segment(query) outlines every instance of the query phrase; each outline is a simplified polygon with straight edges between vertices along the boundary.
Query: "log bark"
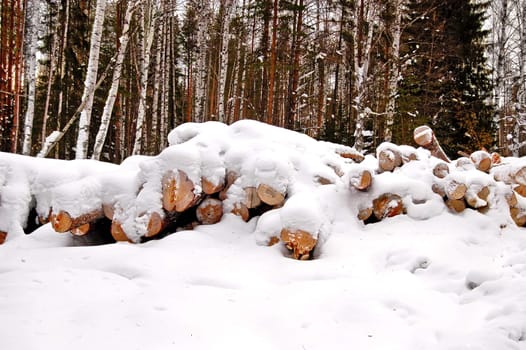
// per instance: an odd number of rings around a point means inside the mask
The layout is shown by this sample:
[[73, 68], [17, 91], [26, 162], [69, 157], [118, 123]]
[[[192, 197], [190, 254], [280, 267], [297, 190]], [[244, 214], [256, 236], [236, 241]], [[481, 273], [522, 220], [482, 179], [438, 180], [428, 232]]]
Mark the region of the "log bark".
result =
[[379, 221], [387, 217], [392, 217], [403, 213], [404, 209], [402, 199], [399, 195], [390, 193], [386, 193], [373, 200], [373, 212], [375, 216]]
[[282, 205], [285, 199], [285, 195], [268, 185], [264, 184], [260, 184], [257, 189], [257, 194], [261, 201], [269, 205], [273, 206], [277, 206]]
[[450, 160], [441, 147], [437, 139], [436, 138], [434, 133], [430, 127], [424, 125], [419, 127], [415, 128], [414, 133], [414, 141], [420, 146], [430, 151], [432, 155], [448, 163], [450, 162]]
[[207, 198], [201, 202], [198, 206], [196, 210], [196, 216], [198, 221], [202, 224], [208, 225], [209, 224], [214, 224], [220, 221], [223, 215], [223, 206], [221, 201], [217, 199], [211, 198]]
[[307, 260], [311, 258], [311, 253], [316, 246], [317, 240], [308, 232], [302, 230], [298, 230], [285, 228], [281, 230], [280, 236], [285, 245], [292, 253], [292, 258], [300, 260]]
[[365, 191], [370, 188], [371, 184], [372, 186], [373, 177], [370, 171], [366, 170], [364, 170], [352, 176], [351, 176], [349, 181], [351, 186], [361, 191]]
[[0, 232], [0, 245], [4, 243], [6, 241], [7, 237], [7, 232], [1, 231]]
[[60, 211], [57, 215], [53, 214], [51, 217], [51, 224], [55, 231], [61, 233], [66, 232], [79, 227], [83, 225], [94, 221], [105, 216], [102, 208], [86, 213], [81, 215], [77, 217], [72, 217], [69, 213], [65, 211]]

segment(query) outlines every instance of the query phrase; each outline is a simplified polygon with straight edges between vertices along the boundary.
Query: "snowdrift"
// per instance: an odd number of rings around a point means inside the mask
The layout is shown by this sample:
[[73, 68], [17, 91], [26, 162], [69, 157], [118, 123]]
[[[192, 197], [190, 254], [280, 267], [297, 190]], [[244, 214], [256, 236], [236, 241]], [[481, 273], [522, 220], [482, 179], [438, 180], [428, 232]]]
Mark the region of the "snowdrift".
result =
[[4, 153], [0, 154], [0, 232], [3, 239], [10, 239], [30, 232], [49, 221], [56, 232], [69, 232], [78, 236], [95, 236], [105, 242], [116, 241], [142, 242], [178, 231], [218, 223], [227, 215], [237, 216], [244, 221], [255, 220], [254, 236], [257, 244], [268, 245], [279, 244], [288, 250], [294, 259], [310, 259], [328, 239], [338, 214], [332, 203], [335, 196], [343, 195], [347, 201], [345, 207], [348, 217], [362, 225], [376, 222], [398, 215], [405, 215], [414, 220], [426, 220], [448, 211], [458, 213], [468, 210], [475, 210], [490, 217], [502, 227], [512, 224], [523, 226], [526, 222], [526, 161], [514, 158], [501, 158], [481, 150], [452, 161], [444, 154], [430, 129], [422, 126], [415, 131], [415, 140], [420, 147], [382, 143], [373, 155], [363, 155], [349, 147], [315, 140], [305, 135], [254, 121], [243, 120], [229, 126], [215, 122], [182, 124], [169, 134], [169, 147], [154, 157], [132, 156], [120, 165], [91, 161], [66, 161], [39, 159]]

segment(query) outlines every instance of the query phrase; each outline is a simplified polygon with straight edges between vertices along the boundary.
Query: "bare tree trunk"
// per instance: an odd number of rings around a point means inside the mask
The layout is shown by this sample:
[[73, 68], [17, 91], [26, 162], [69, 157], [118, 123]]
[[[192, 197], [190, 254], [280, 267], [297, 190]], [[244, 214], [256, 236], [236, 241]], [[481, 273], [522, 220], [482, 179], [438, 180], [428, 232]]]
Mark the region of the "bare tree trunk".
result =
[[387, 110], [384, 134], [384, 141], [388, 142], [392, 142], [392, 129], [394, 122], [394, 118], [396, 106], [396, 100], [398, 93], [398, 81], [400, 73], [400, 63], [399, 65], [400, 55], [401, 25], [403, 0], [394, 0], [393, 7], [395, 11], [394, 15], [395, 19], [392, 28], [392, 39], [390, 60], [389, 64], [390, 68], [389, 71], [388, 90], [387, 88], [388, 96]]
[[86, 77], [84, 85], [84, 91], [82, 99], [86, 101], [84, 108], [82, 109], [79, 121], [79, 129], [76, 148], [76, 159], [85, 159], [87, 156], [89, 138], [89, 134], [91, 122], [91, 114], [93, 103], [94, 87], [97, 81], [97, 75], [99, 59], [100, 46], [103, 28], [103, 24], [105, 15], [106, 0], [97, 0], [96, 9], [91, 38], [90, 52]]
[[[359, 151], [364, 150], [366, 145], [364, 136], [365, 130], [365, 123], [367, 122], [369, 109], [364, 106], [364, 99], [366, 84], [368, 78], [370, 58], [374, 31], [374, 25], [378, 11], [377, 4], [369, 2], [365, 4], [364, 0], [360, 0], [359, 16], [355, 16], [355, 20], [353, 33], [355, 36], [355, 42], [359, 44], [354, 46], [354, 85], [356, 93], [354, 100], [355, 107], [357, 110], [357, 116], [355, 124], [355, 140], [354, 147]], [[369, 25], [365, 26], [366, 22]], [[365, 29], [368, 32], [364, 33]]]
[[[154, 69], [153, 95], [152, 108], [152, 129], [151, 131], [155, 138], [155, 143], [152, 148], [152, 152], [157, 150], [156, 144], [160, 143], [159, 142], [159, 133], [161, 121], [164, 111], [159, 112], [159, 105], [161, 77], [161, 62], [162, 58], [161, 52], [164, 52], [164, 47], [163, 43], [165, 39], [166, 35], [165, 31], [167, 18], [160, 21], [158, 31], [160, 35], [158, 35], [156, 42]], [[162, 4], [163, 8], [163, 12], [165, 12], [164, 5], [164, 1]]]
[[277, 54], [276, 52], [278, 23], [278, 4], [279, 0], [273, 0], [272, 26], [272, 32], [270, 54], [271, 55], [270, 59], [269, 82], [268, 95], [268, 99], [266, 115], [266, 122], [269, 124], [273, 124], [273, 105], [276, 68]]
[[95, 141], [93, 150], [92, 159], [99, 160], [107, 134], [114, 104], [116, 99], [121, 77], [123, 63], [129, 40], [129, 27], [131, 19], [135, 6], [134, 1], [130, 0], [127, 4], [125, 16], [123, 25], [122, 34], [120, 38], [120, 44], [114, 69], [111, 86], [106, 101], [103, 111], [99, 128]]
[[35, 106], [36, 86], [36, 72], [37, 66], [36, 55], [40, 4], [40, 0], [29, 0], [27, 4], [26, 13], [26, 41], [25, 45], [26, 49], [26, 60], [27, 64], [26, 79], [28, 83], [27, 96], [27, 102], [24, 123], [23, 141], [22, 148], [22, 154], [26, 155], [30, 155], [32, 146], [32, 135]]
[[141, 27], [144, 28], [145, 33], [142, 37], [143, 42], [141, 56], [142, 56], [140, 68], [141, 72], [139, 105], [136, 126], [135, 140], [132, 154], [135, 155], [140, 154], [142, 150], [144, 121], [146, 110], [146, 103], [148, 80], [151, 51], [151, 47], [153, 43], [155, 28], [156, 17], [157, 13], [156, 9], [157, 5], [153, 2], [151, 3], [148, 1], [143, 7], [141, 22]]
[[234, 4], [232, 0], [224, 0], [224, 20], [222, 25], [221, 42], [219, 62], [219, 70], [218, 95], [218, 120], [225, 123], [225, 103], [226, 93], [228, 90], [226, 84], [227, 80], [228, 62], [228, 51], [230, 39], [230, 26], [234, 12]]
[[297, 108], [299, 76], [301, 49], [301, 41], [303, 26], [303, 8], [304, 0], [298, 0], [297, 11], [297, 18], [296, 20], [293, 41], [291, 49], [292, 61], [292, 69], [290, 73], [288, 93], [288, 105], [286, 113], [285, 127], [292, 130], [295, 128], [297, 116]]

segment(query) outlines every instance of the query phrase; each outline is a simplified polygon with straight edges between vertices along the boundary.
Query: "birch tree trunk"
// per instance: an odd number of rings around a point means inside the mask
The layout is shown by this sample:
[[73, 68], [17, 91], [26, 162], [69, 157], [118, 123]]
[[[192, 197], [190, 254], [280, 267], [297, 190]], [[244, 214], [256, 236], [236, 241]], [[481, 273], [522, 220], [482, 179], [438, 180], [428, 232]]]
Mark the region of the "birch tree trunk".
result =
[[82, 100], [86, 100], [86, 103], [80, 114], [79, 125], [79, 129], [76, 147], [76, 159], [85, 159], [87, 156], [87, 148], [88, 148], [91, 114], [93, 103], [94, 87], [97, 81], [97, 75], [101, 40], [106, 6], [106, 0], [97, 0], [95, 15], [91, 37], [90, 52], [86, 77], [84, 85], [84, 90]]
[[388, 142], [392, 142], [392, 129], [394, 122], [394, 117], [396, 105], [396, 100], [398, 93], [398, 81], [400, 73], [400, 63], [399, 65], [400, 56], [401, 23], [403, 7], [405, 5], [403, 0], [393, 0], [394, 18], [394, 22], [392, 28], [392, 35], [391, 54], [388, 87], [388, 98], [387, 109], [384, 133], [384, 141]]
[[273, 104], [276, 68], [277, 54], [276, 52], [278, 23], [278, 4], [279, 0], [273, 0], [272, 25], [272, 32], [270, 54], [269, 86], [268, 91], [268, 99], [266, 113], [266, 122], [269, 124], [273, 124]]
[[497, 51], [496, 88], [495, 103], [499, 111], [503, 110], [505, 103], [505, 71], [506, 49], [506, 44], [508, 40], [506, 31], [508, 23], [508, 0], [500, 0], [500, 6], [498, 10], [497, 21], [497, 25], [496, 27], [498, 31], [497, 38]]
[[364, 139], [365, 126], [368, 116], [369, 109], [364, 107], [365, 84], [368, 78], [369, 70], [370, 57], [372, 49], [372, 44], [378, 10], [377, 5], [373, 2], [368, 1], [367, 3], [361, 0], [358, 11], [359, 15], [355, 16], [353, 35], [355, 39], [354, 52], [354, 85], [356, 94], [353, 102], [357, 111], [357, 116], [355, 124], [355, 142], [354, 146], [356, 150], [361, 151], [365, 149], [365, 137]]
[[123, 63], [129, 40], [129, 27], [131, 19], [135, 6], [135, 1], [129, 1], [127, 4], [120, 42], [119, 50], [117, 56], [112, 79], [112, 83], [104, 107], [100, 125], [95, 141], [93, 150], [92, 159], [99, 160], [106, 137], [114, 105], [117, 95], [122, 71]]
[[225, 0], [224, 9], [224, 20], [222, 25], [223, 27], [221, 38], [221, 44], [219, 72], [218, 93], [218, 120], [221, 122], [225, 122], [225, 94], [228, 90], [226, 85], [228, 65], [228, 50], [230, 38], [230, 26], [234, 10], [234, 5], [233, 0]]
[[40, 5], [38, 0], [28, 0], [26, 11], [26, 40], [25, 45], [27, 68], [26, 79], [28, 83], [27, 94], [27, 103], [24, 121], [23, 139], [22, 150], [22, 154], [26, 155], [30, 155], [32, 146], [32, 135], [35, 106], [36, 84], [36, 73], [37, 63], [36, 59], [38, 32], [38, 26]]
[[142, 37], [143, 42], [141, 55], [142, 57], [140, 68], [141, 72], [139, 106], [138, 111], [134, 146], [132, 153], [134, 155], [140, 154], [142, 150], [143, 132], [144, 123], [146, 108], [146, 103], [148, 80], [151, 52], [154, 36], [157, 11], [156, 10], [157, 5], [153, 2], [145, 1], [142, 10], [141, 26], [145, 31]]
[[[159, 113], [160, 80], [161, 72], [160, 73], [161, 65], [161, 60], [162, 58], [161, 53], [164, 49], [163, 41], [165, 37], [166, 18], [161, 20], [159, 24], [159, 28], [158, 32], [160, 33], [157, 38], [156, 43], [154, 69], [153, 101], [152, 102], [152, 132], [156, 144], [160, 142], [158, 137], [161, 121], [163, 117], [163, 112]], [[151, 151], [155, 152], [157, 149], [156, 145], [153, 145]], [[163, 1], [163, 12], [165, 12], [164, 5], [165, 5]]]
[[[204, 111], [207, 110], [206, 96], [207, 76], [207, 67], [206, 32], [211, 24], [209, 22], [211, 17], [208, 5], [204, 5], [198, 15], [198, 20], [200, 24], [199, 28], [197, 28], [197, 41], [198, 55], [196, 67], [197, 71], [195, 74], [196, 85], [195, 98], [195, 121], [200, 122], [205, 121]], [[189, 70], [193, 72], [193, 68], [191, 66]], [[188, 112], [187, 117], [188, 119]]]

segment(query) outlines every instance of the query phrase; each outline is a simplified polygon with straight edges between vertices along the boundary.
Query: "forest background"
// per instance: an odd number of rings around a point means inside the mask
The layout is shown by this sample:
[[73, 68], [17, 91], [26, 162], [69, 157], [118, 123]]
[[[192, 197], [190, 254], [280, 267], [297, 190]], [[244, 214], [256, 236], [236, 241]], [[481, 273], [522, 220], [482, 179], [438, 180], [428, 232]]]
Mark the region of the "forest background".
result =
[[218, 121], [230, 124], [240, 119], [254, 119], [301, 132], [318, 139], [350, 145], [367, 154], [383, 141], [411, 145], [413, 128], [424, 123], [432, 126], [447, 153], [451, 156], [484, 148], [515, 156], [526, 154], [526, 0], [471, 1], [467, 0], [66, 0], [0, 0], [0, 151], [69, 159], [91, 158], [119, 163], [131, 154], [156, 154], [166, 146], [168, 131], [184, 122]]

